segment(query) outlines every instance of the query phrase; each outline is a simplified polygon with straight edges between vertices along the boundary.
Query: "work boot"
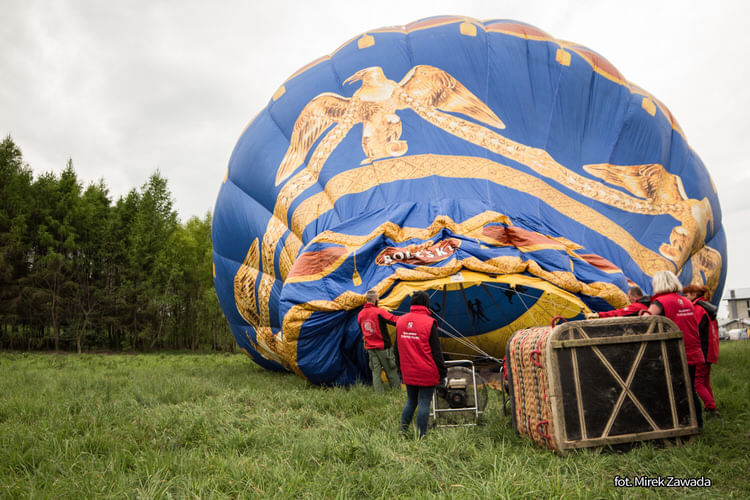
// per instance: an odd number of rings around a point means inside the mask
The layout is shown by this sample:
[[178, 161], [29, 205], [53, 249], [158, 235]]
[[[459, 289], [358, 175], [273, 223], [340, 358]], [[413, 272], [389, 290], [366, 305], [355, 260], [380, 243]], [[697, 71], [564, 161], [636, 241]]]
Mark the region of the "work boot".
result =
[[408, 439], [411, 437], [410, 435], [408, 426], [400, 426], [399, 431], [399, 437], [403, 439]]
[[705, 409], [705, 415], [709, 418], [719, 418], [719, 419], [723, 418], [722, 414], [720, 413], [718, 409], [714, 408], [715, 409]]

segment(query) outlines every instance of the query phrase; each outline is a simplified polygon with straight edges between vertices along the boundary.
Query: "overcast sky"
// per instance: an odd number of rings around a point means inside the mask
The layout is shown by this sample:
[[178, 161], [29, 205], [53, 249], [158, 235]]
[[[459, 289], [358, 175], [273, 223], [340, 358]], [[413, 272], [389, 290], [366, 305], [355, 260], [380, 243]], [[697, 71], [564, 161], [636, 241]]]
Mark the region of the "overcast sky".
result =
[[71, 157], [78, 176], [85, 184], [103, 178], [114, 199], [143, 184], [157, 168], [168, 180], [181, 220], [212, 210], [233, 146], [248, 122], [264, 107], [275, 90], [294, 71], [368, 29], [402, 24], [433, 15], [457, 14], [483, 19], [513, 19], [532, 24], [556, 37], [585, 45], [608, 58], [628, 80], [648, 90], [668, 106], [712, 175], [718, 189], [728, 241], [729, 271], [726, 288], [750, 287], [750, 267], [745, 260], [750, 241], [750, 172], [745, 161], [750, 140], [746, 114], [750, 109], [750, 2], [738, 1], [575, 1], [553, 0], [430, 1], [382, 0], [369, 2], [268, 0], [199, 2], [189, 1], [70, 1], [0, 0], [0, 135], [10, 134], [36, 175], [49, 171], [59, 172]]

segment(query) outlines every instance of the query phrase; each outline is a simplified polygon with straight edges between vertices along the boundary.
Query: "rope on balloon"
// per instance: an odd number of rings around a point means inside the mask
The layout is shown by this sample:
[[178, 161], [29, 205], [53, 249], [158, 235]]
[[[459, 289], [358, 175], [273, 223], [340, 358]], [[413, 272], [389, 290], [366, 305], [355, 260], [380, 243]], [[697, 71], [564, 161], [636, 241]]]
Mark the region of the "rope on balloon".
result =
[[[469, 349], [471, 349], [479, 353], [479, 356], [471, 356], [474, 357], [484, 357], [500, 363], [502, 361], [489, 354], [463, 336], [460, 331], [442, 316], [433, 310], [432, 314], [441, 320], [446, 325], [454, 331], [455, 333], [438, 326], [438, 331], [455, 340], [460, 344]], [[448, 354], [458, 354], [456, 353], [445, 352]], [[436, 289], [431, 296], [437, 293]]]
[[[524, 296], [526, 297], [534, 299], [538, 302], [546, 303], [547, 305], [551, 305], [554, 309], [553, 317], [558, 315], [558, 304], [549, 299], [539, 297], [539, 299], [533, 295], [519, 291], [514, 288], [510, 288], [521, 300]], [[505, 291], [509, 289], [498, 285], [493, 283], [485, 282], [484, 285], [490, 288], [500, 289]], [[561, 310], [568, 311], [574, 311], [576, 314], [584, 312], [581, 308], [566, 307]], [[522, 299], [521, 301], [523, 305], [527, 310], [529, 309], [525, 302]]]
[[[463, 336], [460, 331], [445, 318], [432, 309], [432, 314], [438, 318], [454, 332], [450, 331], [438, 326], [438, 331], [451, 338], [468, 349], [476, 351], [480, 355], [473, 355], [462, 353], [455, 353], [446, 351], [446, 354], [465, 355], [472, 357], [483, 357], [498, 362], [502, 361], [489, 354]], [[540, 297], [518, 291], [514, 288], [510, 288], [518, 297], [523, 307], [530, 313], [537, 324], [542, 324], [534, 313], [533, 309], [525, 302], [524, 297], [535, 299], [535, 303], [541, 303], [553, 306], [553, 316], [558, 316], [558, 304], [551, 300], [542, 298], [544, 294]], [[509, 290], [507, 288], [489, 283], [483, 283], [488, 287], [500, 289], [504, 291]], [[579, 313], [584, 311], [575, 308], [565, 307], [564, 310]], [[435, 288], [430, 295], [430, 299], [439, 291]]]

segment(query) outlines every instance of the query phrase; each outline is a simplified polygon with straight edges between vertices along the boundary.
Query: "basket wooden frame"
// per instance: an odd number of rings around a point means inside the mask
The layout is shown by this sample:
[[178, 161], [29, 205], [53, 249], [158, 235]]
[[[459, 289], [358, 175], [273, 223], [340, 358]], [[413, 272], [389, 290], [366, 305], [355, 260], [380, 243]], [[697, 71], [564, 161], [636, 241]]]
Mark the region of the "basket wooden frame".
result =
[[[607, 322], [612, 326], [622, 326], [624, 330], [635, 321], [649, 321], [646, 334], [625, 335], [614, 337], [592, 338], [586, 333], [585, 326], [591, 325], [591, 321], [575, 321], [558, 325], [553, 330], [545, 348], [546, 366], [549, 396], [554, 425], [558, 431], [552, 437], [555, 449], [559, 454], [571, 449], [612, 445], [636, 441], [662, 439], [693, 435], [699, 433], [692, 390], [686, 390], [690, 414], [690, 423], [687, 427], [679, 425], [666, 342], [675, 339], [682, 339], [682, 333], [674, 322], [662, 316], [651, 316], [638, 318], [612, 318], [592, 320], [603, 326]], [[580, 366], [576, 355], [579, 348], [590, 348], [619, 385], [620, 394], [601, 435], [591, 435], [586, 426], [582, 399]], [[673, 424], [671, 428], [660, 428], [632, 391], [631, 385], [648, 343], [660, 341], [663, 366], [669, 397], [669, 402]], [[568, 439], [565, 422], [565, 412], [563, 406], [563, 392], [556, 351], [570, 348], [573, 368], [572, 376], [576, 389], [578, 418], [582, 439]], [[652, 431], [615, 435], [608, 435], [621, 409], [626, 398], [632, 402], [651, 427]], [[638, 352], [629, 369], [628, 376], [623, 379], [598, 346], [625, 343], [641, 343]], [[691, 384], [683, 341], [678, 346], [684, 377], [685, 387], [691, 389]], [[559, 339], [566, 334], [577, 338]]]

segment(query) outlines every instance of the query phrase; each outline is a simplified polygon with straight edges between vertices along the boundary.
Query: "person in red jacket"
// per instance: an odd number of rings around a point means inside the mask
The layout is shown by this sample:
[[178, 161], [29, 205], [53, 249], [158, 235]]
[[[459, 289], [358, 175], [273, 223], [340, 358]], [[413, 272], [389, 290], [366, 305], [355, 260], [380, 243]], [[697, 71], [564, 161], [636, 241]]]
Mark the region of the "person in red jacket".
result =
[[366, 302], [357, 318], [363, 337], [365, 348], [368, 354], [369, 364], [372, 374], [373, 389], [377, 392], [384, 392], [381, 376], [381, 370], [385, 370], [390, 387], [394, 388], [400, 385], [397, 369], [390, 338], [387, 331], [387, 324], [395, 325], [398, 317], [377, 306], [378, 294], [376, 290], [369, 290], [365, 295]]
[[632, 286], [628, 292], [628, 297], [630, 304], [626, 307], [608, 311], [596, 312], [586, 314], [586, 318], [589, 319], [613, 317], [636, 316], [647, 310], [650, 304], [650, 297], [645, 296], [639, 286]]
[[694, 307], [691, 301], [681, 295], [682, 286], [676, 275], [670, 271], [658, 271], [652, 278], [652, 292], [651, 303], [646, 314], [662, 315], [672, 320], [682, 331], [685, 350], [691, 381], [697, 419], [699, 427], [703, 425], [701, 405], [697, 404], [698, 398], [695, 389], [696, 366], [705, 362], [700, 345], [700, 340]]
[[695, 388], [703, 403], [706, 413], [720, 418], [721, 414], [716, 407], [710, 379], [711, 364], [715, 364], [718, 359], [719, 348], [718, 327], [716, 319], [716, 306], [709, 302], [710, 298], [710, 292], [706, 286], [691, 284], [683, 288], [683, 294], [694, 303], [702, 350], [705, 358], [705, 362], [696, 366], [696, 373]]
[[443, 383], [447, 374], [437, 330], [437, 322], [431, 315], [429, 307], [429, 296], [424, 291], [416, 291], [411, 296], [410, 312], [401, 316], [396, 323], [396, 347], [395, 352], [402, 378], [407, 390], [407, 400], [401, 415], [401, 432], [406, 434], [416, 409], [417, 413], [416, 424], [420, 438], [426, 435], [431, 402], [435, 387]]

